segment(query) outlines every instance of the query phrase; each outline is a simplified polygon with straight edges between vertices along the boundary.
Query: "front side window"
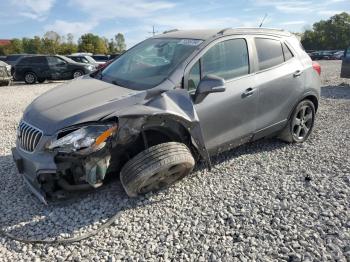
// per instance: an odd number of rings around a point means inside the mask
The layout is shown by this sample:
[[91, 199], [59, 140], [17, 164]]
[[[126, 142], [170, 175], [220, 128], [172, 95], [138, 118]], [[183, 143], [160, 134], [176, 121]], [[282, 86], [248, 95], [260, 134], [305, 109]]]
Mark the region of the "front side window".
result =
[[255, 43], [258, 55], [259, 70], [262, 70], [270, 68], [280, 64], [284, 62], [284, 58], [281, 43], [279, 40], [270, 39], [266, 38], [255, 38]]
[[188, 77], [188, 91], [196, 90], [200, 81], [200, 61], [197, 61], [193, 66], [190, 71]]
[[193, 53], [196, 48], [203, 42], [203, 40], [171, 38], [154, 38], [146, 40], [125, 53], [104, 69], [101, 75], [101, 80], [109, 82], [128, 88], [136, 90], [144, 90], [154, 87], [167, 79], [176, 67]]
[[245, 39], [234, 39], [221, 42], [212, 47], [202, 58], [202, 77], [211, 74], [221, 77], [226, 80], [245, 75], [249, 73], [249, 62], [247, 45]]
[[66, 62], [63, 61], [63, 60], [57, 57], [53, 57], [49, 56], [48, 58], [47, 56], [48, 64], [51, 65], [58, 65]]

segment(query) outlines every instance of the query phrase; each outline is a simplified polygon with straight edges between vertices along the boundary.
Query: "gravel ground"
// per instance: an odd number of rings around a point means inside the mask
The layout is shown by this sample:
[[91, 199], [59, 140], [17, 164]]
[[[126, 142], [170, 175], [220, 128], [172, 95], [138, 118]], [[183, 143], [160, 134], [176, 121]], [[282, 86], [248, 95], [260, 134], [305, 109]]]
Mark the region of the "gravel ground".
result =
[[308, 141], [300, 145], [289, 145], [274, 139], [258, 141], [221, 154], [213, 159], [215, 166], [210, 172], [200, 167], [188, 177], [169, 190], [132, 200], [128, 198], [117, 181], [102, 190], [65, 203], [56, 203], [47, 207], [42, 205], [28, 192], [16, 171], [9, 150], [14, 144], [16, 126], [26, 105], [36, 97], [58, 83], [51, 83], [32, 86], [20, 85], [0, 88], [0, 178], [0, 224], [14, 235], [36, 239], [74, 236], [92, 231], [114, 214], [119, 212], [120, 216], [113, 225], [91, 238], [78, 243], [67, 245], [34, 245], [21, 243], [0, 237], [0, 261], [74, 260], [115, 261], [120, 259], [146, 261], [172, 260], [225, 261], [279, 260], [296, 261], [324, 261], [329, 260], [350, 261], [350, 80], [339, 79], [340, 61], [321, 61], [323, 85], [321, 104], [314, 131]]

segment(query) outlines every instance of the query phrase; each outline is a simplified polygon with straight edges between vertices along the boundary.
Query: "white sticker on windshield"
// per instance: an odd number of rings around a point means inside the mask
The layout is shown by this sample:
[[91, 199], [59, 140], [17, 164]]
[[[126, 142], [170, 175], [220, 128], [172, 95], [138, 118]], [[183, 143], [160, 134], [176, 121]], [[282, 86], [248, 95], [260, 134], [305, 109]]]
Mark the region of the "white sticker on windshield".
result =
[[192, 46], [196, 46], [202, 43], [203, 42], [202, 40], [188, 39], [182, 39], [179, 43], [179, 44], [184, 45]]

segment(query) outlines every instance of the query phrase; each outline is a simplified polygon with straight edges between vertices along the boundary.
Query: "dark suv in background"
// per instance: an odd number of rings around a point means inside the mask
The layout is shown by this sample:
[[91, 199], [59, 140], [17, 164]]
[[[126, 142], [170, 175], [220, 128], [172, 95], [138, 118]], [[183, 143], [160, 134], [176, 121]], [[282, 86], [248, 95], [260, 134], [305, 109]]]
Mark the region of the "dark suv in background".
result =
[[95, 66], [88, 64], [78, 63], [66, 57], [57, 55], [38, 55], [36, 56], [32, 56], [24, 57], [16, 64], [14, 72], [14, 76], [15, 80], [24, 80], [28, 84], [33, 84], [37, 82], [41, 83], [47, 80], [64, 80], [76, 78], [86, 74], [90, 73], [95, 70]]

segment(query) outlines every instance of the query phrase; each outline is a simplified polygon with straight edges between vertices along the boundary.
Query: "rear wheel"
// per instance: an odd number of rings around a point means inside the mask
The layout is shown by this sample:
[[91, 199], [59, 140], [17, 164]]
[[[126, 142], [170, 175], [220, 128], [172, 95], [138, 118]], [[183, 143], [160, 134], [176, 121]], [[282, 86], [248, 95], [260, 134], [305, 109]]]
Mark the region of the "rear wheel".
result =
[[287, 125], [280, 135], [279, 138], [287, 142], [292, 143], [301, 143], [305, 141], [309, 136], [311, 134], [314, 123], [315, 117], [315, 107], [313, 103], [309, 100], [303, 100], [298, 104], [293, 113]]
[[35, 73], [31, 72], [27, 72], [26, 74], [25, 72], [24, 79], [25, 83], [28, 84], [33, 84], [37, 81], [37, 77]]
[[135, 197], [138, 195], [167, 188], [190, 173], [195, 165], [195, 161], [189, 149], [184, 144], [175, 142], [168, 142], [153, 146], [139, 153], [125, 164], [120, 173], [121, 182], [127, 194], [131, 197]]

